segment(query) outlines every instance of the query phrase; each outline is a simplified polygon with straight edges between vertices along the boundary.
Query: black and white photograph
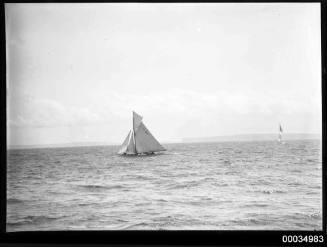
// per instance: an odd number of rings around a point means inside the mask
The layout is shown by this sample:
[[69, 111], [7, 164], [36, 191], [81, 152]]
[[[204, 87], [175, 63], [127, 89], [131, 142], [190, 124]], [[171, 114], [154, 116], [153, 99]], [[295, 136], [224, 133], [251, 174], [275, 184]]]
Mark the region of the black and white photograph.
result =
[[246, 230], [297, 230], [322, 231], [322, 104], [320, 3], [5, 3], [7, 124], [6, 232], [98, 230]]

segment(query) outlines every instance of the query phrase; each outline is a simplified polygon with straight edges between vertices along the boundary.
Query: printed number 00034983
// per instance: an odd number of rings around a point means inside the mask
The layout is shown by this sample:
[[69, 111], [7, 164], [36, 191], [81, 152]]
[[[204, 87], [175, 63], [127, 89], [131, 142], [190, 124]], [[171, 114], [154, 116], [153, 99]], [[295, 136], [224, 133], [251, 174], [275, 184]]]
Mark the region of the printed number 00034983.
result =
[[300, 243], [304, 242], [309, 243], [323, 243], [324, 241], [323, 235], [287, 235], [283, 235], [282, 237], [282, 241], [285, 243]]

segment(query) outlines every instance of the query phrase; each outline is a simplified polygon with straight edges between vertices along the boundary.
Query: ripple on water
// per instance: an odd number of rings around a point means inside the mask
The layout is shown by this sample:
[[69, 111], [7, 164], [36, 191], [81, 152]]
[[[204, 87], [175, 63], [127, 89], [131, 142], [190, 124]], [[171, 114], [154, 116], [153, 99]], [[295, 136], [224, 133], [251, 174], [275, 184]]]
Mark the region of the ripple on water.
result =
[[[168, 151], [160, 155], [148, 157], [122, 157], [116, 155], [117, 146], [38, 149], [30, 150], [16, 150], [8, 153], [8, 177], [7, 196], [8, 220], [7, 225], [10, 230], [77, 229], [117, 230], [122, 229], [132, 230], [139, 229], [201, 229], [224, 230], [235, 229], [245, 230], [258, 228], [263, 229], [321, 229], [321, 187], [320, 183], [321, 173], [321, 146], [319, 141], [290, 141], [281, 147], [274, 142], [237, 142], [193, 144], [166, 144]], [[308, 207], [311, 212], [305, 212]]]

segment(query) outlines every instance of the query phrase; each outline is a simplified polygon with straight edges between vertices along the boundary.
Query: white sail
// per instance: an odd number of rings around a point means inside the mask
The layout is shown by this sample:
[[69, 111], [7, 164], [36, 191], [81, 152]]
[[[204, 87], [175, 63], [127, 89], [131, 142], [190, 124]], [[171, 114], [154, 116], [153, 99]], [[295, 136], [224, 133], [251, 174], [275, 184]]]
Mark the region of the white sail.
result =
[[134, 132], [131, 130], [121, 146], [120, 151], [119, 149], [118, 154], [136, 154], [135, 147]]
[[133, 111], [133, 128], [125, 139], [119, 151], [118, 150], [118, 154], [132, 154], [149, 153], [157, 151], [164, 151], [165, 149], [153, 136], [150, 132], [142, 122], [143, 117], [139, 115]]
[[122, 154], [126, 153], [127, 148], [131, 133], [131, 132], [130, 130], [122, 145], [121, 146], [120, 151], [119, 149], [118, 154]]
[[144, 153], [158, 151], [164, 151], [165, 149], [153, 136], [143, 123], [141, 122], [138, 127], [135, 133], [135, 137], [136, 149], [137, 153]]
[[125, 153], [128, 154], [136, 154], [135, 146], [134, 133], [132, 130], [130, 136], [126, 151]]
[[139, 115], [135, 112], [133, 110], [133, 130], [135, 133], [137, 129], [142, 121], [142, 119], [143, 117]]
[[278, 142], [281, 142], [282, 140], [282, 136], [283, 130], [281, 126], [281, 124], [279, 124], [279, 129]]

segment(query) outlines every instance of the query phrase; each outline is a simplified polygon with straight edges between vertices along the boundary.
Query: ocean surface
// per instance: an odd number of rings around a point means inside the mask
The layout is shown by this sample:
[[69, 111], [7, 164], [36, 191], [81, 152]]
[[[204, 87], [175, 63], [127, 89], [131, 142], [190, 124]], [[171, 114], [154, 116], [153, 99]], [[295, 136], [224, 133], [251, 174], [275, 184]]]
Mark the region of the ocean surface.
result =
[[235, 142], [166, 144], [167, 152], [149, 156], [126, 157], [117, 155], [118, 146], [105, 146], [8, 150], [7, 173], [7, 231], [66, 230], [211, 230], [322, 230], [322, 164], [320, 140], [298, 140], [280, 144], [274, 141], [256, 142]]

